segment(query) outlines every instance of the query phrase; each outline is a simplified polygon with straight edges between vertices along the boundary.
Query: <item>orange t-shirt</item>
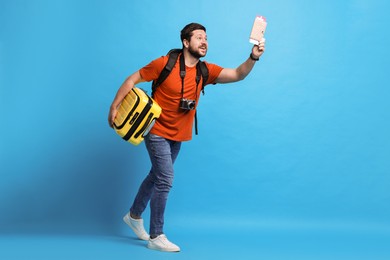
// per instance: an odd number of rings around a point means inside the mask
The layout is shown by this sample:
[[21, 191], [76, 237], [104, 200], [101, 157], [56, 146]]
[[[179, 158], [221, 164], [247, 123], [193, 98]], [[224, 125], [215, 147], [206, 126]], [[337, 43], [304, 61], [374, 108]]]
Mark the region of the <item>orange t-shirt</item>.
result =
[[[164, 82], [159, 86], [154, 94], [154, 100], [159, 104], [163, 111], [150, 132], [170, 140], [177, 141], [186, 141], [191, 140], [193, 124], [195, 114], [195, 110], [184, 111], [179, 108], [180, 98], [181, 100], [182, 81], [180, 75], [180, 67], [179, 62], [180, 58], [178, 58], [171, 72]], [[199, 83], [197, 88], [195, 79], [196, 75], [196, 66], [192, 67], [186, 67], [186, 75], [184, 81], [184, 98], [195, 100], [197, 106], [202, 86], [202, 79]], [[139, 71], [143, 79], [147, 81], [156, 80], [165, 66], [168, 60], [168, 55], [154, 60]], [[205, 62], [206, 65], [209, 71], [209, 77], [206, 84], [214, 83], [223, 68], [217, 65]]]

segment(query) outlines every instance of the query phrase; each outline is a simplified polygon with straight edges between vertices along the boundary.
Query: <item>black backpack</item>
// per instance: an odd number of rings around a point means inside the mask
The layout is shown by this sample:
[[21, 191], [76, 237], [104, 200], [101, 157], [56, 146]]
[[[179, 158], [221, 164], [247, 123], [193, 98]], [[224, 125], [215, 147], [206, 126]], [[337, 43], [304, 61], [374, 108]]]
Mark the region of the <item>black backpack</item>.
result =
[[[152, 86], [152, 97], [153, 97], [156, 90], [159, 85], [161, 85], [168, 76], [176, 63], [178, 57], [181, 52], [182, 54], [182, 49], [173, 49], [168, 52], [169, 57], [168, 61], [159, 76], [158, 79], [153, 81]], [[204, 95], [204, 87], [207, 81], [209, 76], [209, 72], [207, 67], [205, 63], [201, 61], [199, 61], [197, 66], [197, 70], [199, 68], [203, 79], [202, 84], [202, 92]]]
[[[180, 53], [182, 53], [182, 49], [173, 49], [168, 52], [169, 57], [168, 61], [159, 76], [158, 79], [153, 81], [152, 86], [152, 97], [154, 97], [154, 94], [158, 86], [161, 85], [171, 72], [173, 68], [176, 63]], [[199, 75], [200, 74], [203, 80], [202, 81], [202, 86], [201, 90], [204, 95], [204, 87], [206, 84], [209, 76], [209, 72], [207, 67], [205, 63], [201, 61], [199, 61], [196, 68], [197, 69], [197, 75]], [[197, 119], [197, 112], [195, 112], [195, 132], [196, 136], [198, 134]], [[182, 67], [185, 64], [181, 64], [180, 73], [180, 75], [183, 81], [185, 74], [185, 70], [183, 71]], [[201, 79], [197, 77], [196, 79], [198, 83]], [[200, 73], [198, 73], [199, 69]]]

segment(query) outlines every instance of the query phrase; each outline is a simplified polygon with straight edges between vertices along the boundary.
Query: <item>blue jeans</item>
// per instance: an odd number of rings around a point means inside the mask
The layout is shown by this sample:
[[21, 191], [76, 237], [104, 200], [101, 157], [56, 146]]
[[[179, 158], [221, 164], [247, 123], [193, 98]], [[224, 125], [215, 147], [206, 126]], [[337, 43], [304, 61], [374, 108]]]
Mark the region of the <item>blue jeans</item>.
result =
[[169, 192], [172, 186], [174, 175], [173, 164], [180, 150], [181, 142], [173, 141], [169, 140], [153, 134], [148, 134], [145, 138], [145, 142], [150, 158], [152, 165], [151, 170], [142, 183], [139, 189], [130, 211], [134, 216], [141, 216], [150, 200], [151, 215], [150, 218], [150, 235], [152, 236], [163, 234], [164, 216], [165, 208]]

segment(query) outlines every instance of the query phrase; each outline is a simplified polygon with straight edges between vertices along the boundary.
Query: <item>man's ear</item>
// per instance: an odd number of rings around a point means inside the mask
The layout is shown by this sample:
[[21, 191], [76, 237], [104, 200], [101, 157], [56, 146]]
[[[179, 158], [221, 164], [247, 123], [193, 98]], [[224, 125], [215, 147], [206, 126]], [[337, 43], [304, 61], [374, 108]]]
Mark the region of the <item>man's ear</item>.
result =
[[183, 46], [188, 49], [190, 44], [189, 45], [189, 41], [186, 39], [184, 39], [183, 42]]

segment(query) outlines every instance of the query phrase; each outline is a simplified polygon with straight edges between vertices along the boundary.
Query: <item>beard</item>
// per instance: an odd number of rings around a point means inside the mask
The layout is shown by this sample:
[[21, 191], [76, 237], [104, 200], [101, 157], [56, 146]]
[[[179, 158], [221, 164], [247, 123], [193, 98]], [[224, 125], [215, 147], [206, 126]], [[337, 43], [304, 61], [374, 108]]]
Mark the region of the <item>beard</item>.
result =
[[206, 53], [204, 55], [200, 53], [199, 49], [197, 50], [196, 50], [190, 46], [189, 48], [189, 52], [194, 58], [199, 59], [203, 57], [207, 54], [207, 50], [206, 48]]

